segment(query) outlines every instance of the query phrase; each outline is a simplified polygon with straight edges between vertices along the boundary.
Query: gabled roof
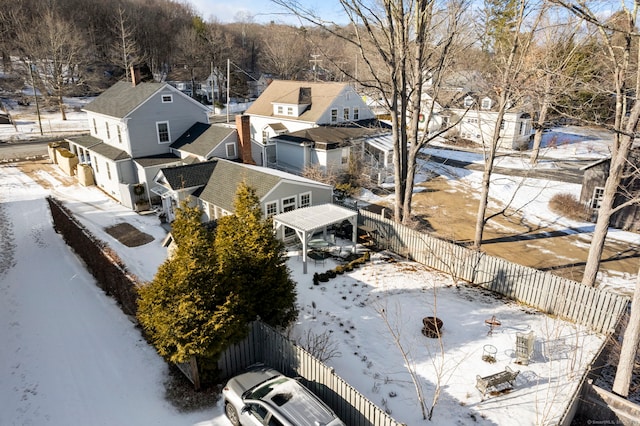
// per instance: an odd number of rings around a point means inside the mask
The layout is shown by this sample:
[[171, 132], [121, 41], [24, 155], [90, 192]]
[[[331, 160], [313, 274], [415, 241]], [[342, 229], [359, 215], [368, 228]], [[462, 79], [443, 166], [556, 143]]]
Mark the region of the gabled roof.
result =
[[[247, 109], [246, 114], [269, 117], [278, 117], [282, 119], [303, 121], [316, 123], [320, 118], [343, 91], [349, 87], [348, 83], [324, 82], [308, 82], [296, 81], [274, 80], [265, 90], [255, 102]], [[310, 105], [299, 117], [274, 115], [273, 103], [291, 104], [296, 105]]]
[[218, 206], [228, 211], [234, 211], [233, 204], [238, 185], [243, 181], [255, 190], [258, 198], [262, 199], [277, 185], [285, 181], [302, 183], [313, 186], [331, 188], [331, 186], [316, 181], [273, 169], [234, 162], [221, 159], [209, 162], [216, 164], [207, 184], [200, 195], [201, 200]]
[[211, 162], [210, 161], [162, 169], [157, 173], [163, 175], [167, 183], [173, 191], [186, 188], [191, 188], [205, 185], [208, 181], [211, 175], [213, 170], [216, 166], [216, 162]]
[[361, 138], [370, 137], [381, 132], [381, 128], [370, 128], [358, 126], [320, 126], [290, 133], [271, 138], [273, 141], [282, 140], [301, 143], [306, 142], [338, 143]]
[[112, 86], [83, 108], [83, 110], [97, 113], [113, 117], [122, 118], [126, 116], [157, 92], [168, 85], [164, 83], [143, 82], [133, 86], [131, 82], [127, 81], [120, 81]]
[[202, 157], [206, 157], [214, 148], [231, 135], [236, 132], [236, 129], [219, 125], [213, 125], [198, 122], [191, 127], [176, 140], [171, 146], [171, 148]]

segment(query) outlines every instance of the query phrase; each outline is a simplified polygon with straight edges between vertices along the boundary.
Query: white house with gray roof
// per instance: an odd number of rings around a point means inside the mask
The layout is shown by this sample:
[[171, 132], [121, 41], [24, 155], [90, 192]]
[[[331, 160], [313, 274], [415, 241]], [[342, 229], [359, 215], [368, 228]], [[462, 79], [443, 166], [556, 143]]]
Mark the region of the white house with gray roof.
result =
[[373, 120], [375, 116], [352, 86], [346, 83], [330, 82], [310, 82], [273, 80], [257, 100], [248, 108], [245, 114], [249, 117], [249, 131], [251, 142], [251, 156], [256, 165], [277, 167], [276, 152], [276, 141], [271, 139], [281, 135], [322, 126], [331, 126], [350, 125], [365, 120]]
[[255, 190], [265, 217], [305, 207], [331, 203], [333, 198], [333, 190], [332, 186], [296, 175], [272, 169], [220, 159], [216, 159], [208, 162], [160, 169], [154, 180], [157, 185], [152, 187], [152, 191], [163, 196], [163, 211], [170, 222], [175, 216], [175, 208], [190, 195], [203, 211], [203, 221], [210, 221], [233, 213], [235, 196], [239, 184], [244, 182]]

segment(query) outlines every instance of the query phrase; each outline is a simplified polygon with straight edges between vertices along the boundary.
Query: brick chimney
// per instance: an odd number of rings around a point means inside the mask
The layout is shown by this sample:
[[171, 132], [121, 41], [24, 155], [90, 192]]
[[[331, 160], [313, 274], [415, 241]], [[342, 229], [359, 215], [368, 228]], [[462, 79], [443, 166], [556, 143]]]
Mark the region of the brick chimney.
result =
[[139, 83], [141, 79], [140, 74], [140, 70], [139, 68], [132, 65], [130, 68], [130, 70], [132, 85], [134, 87]]
[[236, 127], [238, 136], [239, 152], [239, 156], [243, 163], [255, 165], [251, 153], [250, 119], [249, 115], [236, 115]]

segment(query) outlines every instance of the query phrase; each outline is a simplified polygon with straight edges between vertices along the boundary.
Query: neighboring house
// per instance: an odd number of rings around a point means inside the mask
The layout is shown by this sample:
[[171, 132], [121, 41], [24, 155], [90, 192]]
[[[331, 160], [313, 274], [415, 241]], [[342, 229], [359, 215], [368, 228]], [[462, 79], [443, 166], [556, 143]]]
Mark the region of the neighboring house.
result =
[[[460, 91], [441, 93], [434, 108], [437, 118], [437, 126], [458, 123], [454, 126], [455, 136], [481, 144], [492, 141], [498, 116], [498, 103], [496, 98], [491, 96], [480, 93]], [[532, 123], [530, 114], [524, 111], [520, 104], [507, 107], [500, 129], [500, 138], [498, 144], [498, 149], [516, 150], [527, 149], [532, 129]], [[450, 137], [452, 132], [448, 132]]]
[[175, 216], [175, 208], [190, 195], [194, 198], [191, 200], [203, 209], [203, 221], [210, 221], [233, 213], [235, 196], [239, 184], [244, 182], [255, 190], [265, 217], [303, 207], [331, 203], [333, 198], [333, 190], [332, 186], [280, 171], [221, 159], [217, 159], [202, 163], [166, 168], [159, 171], [154, 180], [159, 186], [153, 187], [152, 191], [161, 195], [163, 212], [170, 222]]
[[[604, 194], [604, 186], [609, 174], [611, 159], [606, 158], [581, 168], [584, 172], [580, 198], [580, 202], [588, 207], [591, 211], [593, 220], [597, 219], [597, 213]], [[640, 177], [638, 173], [640, 166], [640, 147], [636, 147], [631, 152], [624, 172], [625, 176], [616, 195], [613, 206], [614, 208], [634, 198], [640, 198]], [[621, 209], [613, 214], [610, 221], [610, 226], [627, 231], [640, 232], [640, 203], [635, 203]]]
[[[84, 107], [89, 124], [90, 135], [67, 139], [71, 151], [79, 157], [80, 163], [90, 164], [95, 183], [108, 194], [127, 207], [133, 208], [137, 201], [150, 200], [152, 196], [147, 185], [161, 168], [184, 163], [189, 147], [197, 145], [195, 141], [173, 145], [179, 139], [190, 139], [185, 135], [197, 122], [207, 126], [209, 109], [166, 83], [139, 83], [137, 74], [133, 73], [132, 82], [118, 82]], [[206, 154], [195, 156], [203, 158], [216, 152], [212, 147]], [[232, 140], [228, 137], [219, 141], [225, 145]], [[144, 191], [139, 191], [140, 184], [144, 184]], [[185, 155], [180, 153], [181, 148], [187, 150]], [[199, 147], [201, 153], [208, 150]]]
[[217, 67], [209, 74], [205, 80], [199, 81], [196, 82], [196, 94], [202, 97], [202, 99], [210, 104], [212, 104], [215, 100], [219, 100], [221, 98], [223, 91], [221, 86], [223, 83], [222, 72]]
[[269, 84], [277, 78], [277, 77], [271, 74], [267, 74], [263, 73], [257, 80], [250, 80], [247, 82], [248, 88], [249, 93], [248, 94], [249, 98], [255, 99], [262, 95], [262, 94], [266, 89]]
[[335, 171], [347, 167], [351, 155], [361, 156], [364, 151], [364, 144], [366, 140], [382, 133], [389, 133], [386, 129], [378, 127], [378, 122], [370, 119], [368, 123], [360, 122], [358, 126], [329, 126], [315, 127], [281, 135], [271, 138], [272, 145], [275, 149], [275, 164], [271, 163], [268, 166], [294, 173], [301, 174], [307, 167], [317, 167], [324, 172]]
[[[337, 126], [375, 119], [373, 113], [354, 89], [347, 83], [306, 82], [274, 80], [267, 87], [261, 96], [247, 109], [246, 114], [249, 118], [243, 125], [248, 125], [248, 129], [238, 128], [239, 135], [248, 134], [251, 141], [251, 155], [256, 165], [273, 166], [277, 165], [276, 152], [279, 156], [283, 151], [275, 147], [280, 136], [320, 126]], [[320, 164], [323, 168], [327, 164]]]

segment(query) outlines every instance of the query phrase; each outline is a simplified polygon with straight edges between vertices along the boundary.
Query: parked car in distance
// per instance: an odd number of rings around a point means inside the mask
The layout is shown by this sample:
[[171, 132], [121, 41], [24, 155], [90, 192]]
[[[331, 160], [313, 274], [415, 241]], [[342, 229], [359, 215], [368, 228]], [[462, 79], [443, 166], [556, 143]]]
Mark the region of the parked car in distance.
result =
[[225, 407], [225, 414], [234, 426], [252, 426], [257, 425], [280, 426], [346, 426], [329, 407], [297, 380], [285, 376], [273, 369], [261, 366], [252, 369], [229, 380], [222, 391]]

